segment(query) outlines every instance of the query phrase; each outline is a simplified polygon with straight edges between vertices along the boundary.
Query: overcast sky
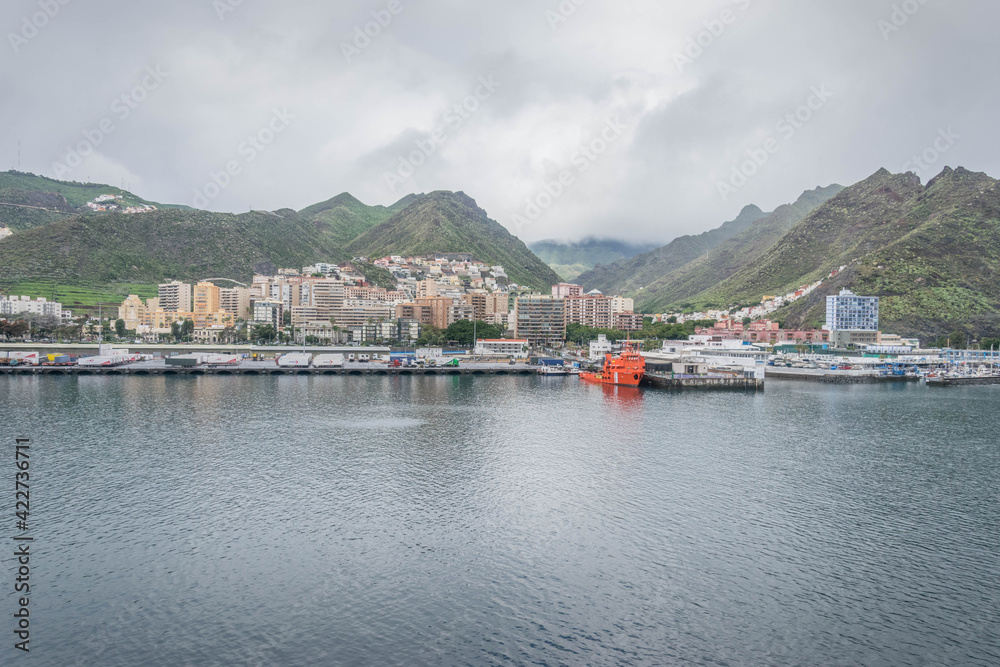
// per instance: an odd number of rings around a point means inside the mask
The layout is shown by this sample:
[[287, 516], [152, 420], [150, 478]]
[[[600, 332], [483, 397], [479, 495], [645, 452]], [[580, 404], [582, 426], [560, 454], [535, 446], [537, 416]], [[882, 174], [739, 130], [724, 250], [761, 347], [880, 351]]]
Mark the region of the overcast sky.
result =
[[988, 0], [840, 0], [833, 2], [778, 0], [508, 0], [490, 3], [449, 0], [298, 1], [196, 0], [150, 3], [103, 0], [5, 0], [0, 13], [4, 42], [0, 49], [0, 168], [17, 167], [17, 142], [21, 140], [21, 169], [64, 179], [125, 184], [142, 197], [224, 211], [305, 207], [347, 190], [368, 204], [389, 204], [411, 191], [465, 190], [494, 218], [527, 241], [597, 235], [636, 241], [661, 241], [718, 226], [750, 202], [769, 210], [818, 185], [855, 183], [883, 166], [894, 172], [919, 169], [924, 181], [949, 164], [1000, 175], [996, 34], [1000, 5]]

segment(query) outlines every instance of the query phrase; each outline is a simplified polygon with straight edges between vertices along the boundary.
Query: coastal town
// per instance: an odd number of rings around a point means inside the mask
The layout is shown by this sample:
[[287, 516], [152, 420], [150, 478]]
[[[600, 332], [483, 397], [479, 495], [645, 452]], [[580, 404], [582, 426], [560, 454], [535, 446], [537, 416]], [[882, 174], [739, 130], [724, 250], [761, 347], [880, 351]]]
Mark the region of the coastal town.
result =
[[[405, 346], [429, 339], [447, 343], [440, 335], [458, 322], [483, 323], [500, 338], [522, 339], [533, 350], [555, 350], [567, 346], [570, 331], [582, 330], [593, 339], [600, 333], [616, 338], [639, 334], [647, 325], [698, 323], [692, 329], [693, 339], [741, 340], [749, 343], [854, 346], [878, 346], [894, 352], [918, 348], [920, 343], [878, 332], [877, 300], [866, 302], [872, 317], [846, 325], [832, 321], [828, 329], [786, 330], [765, 316], [818, 289], [821, 281], [781, 297], [765, 296], [759, 306], [733, 311], [643, 314], [634, 312], [634, 298], [585, 290], [582, 286], [566, 282], [553, 285], [547, 294], [510, 282], [503, 266], [489, 266], [468, 255], [439, 253], [432, 256], [365, 258], [339, 263], [319, 263], [299, 268], [281, 268], [271, 275], [256, 274], [248, 285], [225, 279], [186, 282], [175, 280], [157, 285], [157, 296], [144, 299], [133, 293], [107, 315], [120, 337], [145, 343], [176, 342], [206, 343], [269, 342], [312, 345], [381, 344]], [[0, 315], [39, 314], [71, 322], [73, 314], [57, 302], [20, 296], [0, 298]]]
[[[621, 352], [623, 339], [633, 338], [641, 345], [649, 378], [670, 376], [669, 386], [760, 386], [766, 372], [773, 377], [858, 379], [919, 377], [927, 371], [953, 365], [950, 374], [992, 375], [1000, 363], [1000, 345], [976, 352], [925, 348], [920, 341], [879, 330], [879, 297], [857, 295], [846, 289], [827, 296], [826, 326], [820, 329], [786, 329], [767, 317], [780, 308], [822, 288], [821, 280], [782, 296], [765, 296], [759, 306], [730, 311], [636, 314], [632, 298], [589, 291], [574, 283], [557, 283], [546, 294], [511, 282], [502, 266], [484, 264], [468, 254], [439, 253], [430, 256], [355, 258], [349, 262], [316, 264], [254, 275], [249, 285], [226, 279], [159, 283], [155, 298], [130, 295], [104, 318], [79, 317], [52, 300], [22, 296], [0, 297], [0, 335], [8, 342], [32, 340], [32, 321], [61, 322], [63, 331], [76, 329], [82, 342], [118, 341], [119, 348], [103, 346], [90, 362], [64, 354], [0, 352], [0, 366], [34, 365], [123, 365], [163, 357], [168, 365], [225, 365], [270, 359], [282, 367], [344, 368], [352, 363], [393, 367], [454, 367], [471, 360], [516, 364], [531, 362], [545, 375], [576, 372]], [[255, 351], [221, 358], [210, 355], [241, 344]], [[122, 344], [156, 353], [132, 355]]]

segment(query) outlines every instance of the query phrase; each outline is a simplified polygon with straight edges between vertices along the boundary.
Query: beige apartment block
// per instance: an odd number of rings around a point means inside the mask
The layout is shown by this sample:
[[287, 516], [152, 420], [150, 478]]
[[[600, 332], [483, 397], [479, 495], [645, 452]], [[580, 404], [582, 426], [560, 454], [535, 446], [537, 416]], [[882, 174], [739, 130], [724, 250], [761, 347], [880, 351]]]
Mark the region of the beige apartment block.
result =
[[192, 303], [192, 289], [190, 284], [176, 281], [158, 285], [158, 297], [162, 308], [167, 311], [178, 311], [189, 312], [193, 310]]

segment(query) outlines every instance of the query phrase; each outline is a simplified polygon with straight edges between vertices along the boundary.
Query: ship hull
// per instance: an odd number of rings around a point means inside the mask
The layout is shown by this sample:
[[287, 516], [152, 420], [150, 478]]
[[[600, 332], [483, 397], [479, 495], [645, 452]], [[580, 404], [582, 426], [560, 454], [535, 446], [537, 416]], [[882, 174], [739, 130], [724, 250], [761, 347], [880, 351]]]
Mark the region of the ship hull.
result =
[[638, 387], [644, 374], [636, 372], [618, 371], [605, 374], [605, 373], [598, 374], [585, 372], [581, 372], [579, 376], [582, 380], [598, 384], [609, 385], [632, 387]]

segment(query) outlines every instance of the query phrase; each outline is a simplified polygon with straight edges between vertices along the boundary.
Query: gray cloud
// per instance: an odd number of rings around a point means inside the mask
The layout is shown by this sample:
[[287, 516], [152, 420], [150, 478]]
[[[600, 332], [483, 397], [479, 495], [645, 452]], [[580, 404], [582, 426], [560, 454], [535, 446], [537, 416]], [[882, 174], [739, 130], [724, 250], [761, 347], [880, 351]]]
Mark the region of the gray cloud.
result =
[[[461, 3], [450, 0], [402, 0], [393, 15], [386, 0], [346, 3], [195, 0], [150, 5], [106, 0], [12, 0], [0, 10], [1, 161], [15, 167], [18, 140], [22, 141], [22, 169], [55, 177], [82, 142], [101, 141], [61, 178], [125, 183], [150, 200], [189, 203], [235, 161], [240, 171], [206, 203], [213, 210], [300, 208], [346, 190], [369, 203], [391, 203], [408, 191], [465, 190], [497, 219], [527, 240], [605, 235], [660, 241], [715, 226], [752, 202], [768, 210], [819, 184], [856, 182], [883, 166], [897, 172], [930, 149], [942, 130], [956, 137], [922, 172], [925, 179], [948, 164], [999, 174], [994, 116], [997, 101], [992, 34], [1000, 8], [983, 0], [850, 0], [834, 3], [795, 3], [790, 0], [636, 1]], [[445, 135], [394, 191], [385, 176], [441, 129]], [[718, 190], [772, 138], [777, 147], [735, 191], [723, 197]], [[815, 86], [833, 93], [788, 135], [778, 121], [806, 104]], [[455, 124], [445, 120], [477, 90], [479, 78], [492, 76], [500, 85]], [[598, 139], [609, 122], [625, 128], [593, 160], [581, 158], [581, 148]], [[167, 73], [154, 89], [142, 84], [150, 66]], [[272, 117], [285, 111], [292, 117], [280, 132], [268, 131]], [[567, 172], [573, 179], [553, 196], [553, 184]], [[380, 33], [354, 44], [358, 28], [374, 33]], [[563, 18], [559, 5], [576, 9]]]

